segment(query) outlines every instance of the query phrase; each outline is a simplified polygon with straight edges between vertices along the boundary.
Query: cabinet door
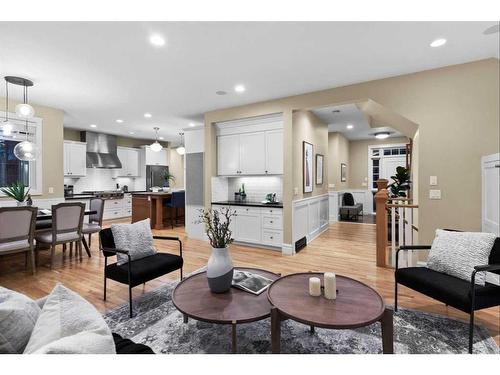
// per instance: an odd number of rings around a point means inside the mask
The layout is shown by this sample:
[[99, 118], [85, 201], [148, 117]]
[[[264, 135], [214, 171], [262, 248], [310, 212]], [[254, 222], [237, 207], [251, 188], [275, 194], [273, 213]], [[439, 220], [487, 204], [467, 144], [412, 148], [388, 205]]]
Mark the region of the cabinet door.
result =
[[158, 152], [155, 152], [151, 150], [149, 146], [147, 146], [145, 152], [146, 165], [156, 165], [167, 166], [168, 164], [167, 150], [164, 148]]
[[257, 209], [245, 208], [247, 209], [238, 209], [236, 218], [235, 223], [235, 240], [240, 241], [252, 243], [261, 243], [261, 218], [260, 211]]
[[283, 174], [283, 130], [274, 130], [272, 131], [266, 131], [266, 163], [265, 174]]
[[75, 176], [86, 176], [86, 145], [82, 144], [68, 144], [70, 153], [68, 156], [69, 160], [69, 171], [70, 175]]
[[123, 177], [121, 176], [126, 176], [127, 172], [128, 159], [128, 155], [127, 150], [118, 148], [117, 151], [117, 155], [122, 165], [122, 168], [118, 169], [115, 170], [115, 175], [118, 176]]
[[63, 166], [65, 176], [70, 174], [69, 168], [70, 160], [69, 160], [71, 152], [70, 148], [70, 144], [66, 143], [64, 143], [63, 162], [64, 168]]
[[239, 135], [228, 135], [224, 136], [219, 136], [217, 140], [218, 169], [218, 175], [235, 175], [239, 174], [240, 168], [240, 156]]
[[240, 174], [247, 175], [258, 175], [265, 174], [266, 166], [266, 153], [265, 132], [258, 132], [256, 133], [240, 134]]
[[132, 150], [127, 150], [127, 155], [128, 153], [127, 160], [127, 175], [133, 177], [139, 176], [139, 152], [138, 150], [134, 150], [130, 149]]

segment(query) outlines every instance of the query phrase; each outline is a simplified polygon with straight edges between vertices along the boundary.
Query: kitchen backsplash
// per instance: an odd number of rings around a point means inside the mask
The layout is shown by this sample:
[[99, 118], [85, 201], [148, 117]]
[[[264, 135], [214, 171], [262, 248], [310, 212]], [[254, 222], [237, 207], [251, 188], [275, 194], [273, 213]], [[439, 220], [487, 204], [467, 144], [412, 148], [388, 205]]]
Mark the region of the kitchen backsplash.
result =
[[64, 184], [74, 185], [74, 193], [80, 193], [84, 191], [114, 190], [116, 189], [117, 182], [120, 186], [127, 185], [129, 191], [138, 190], [144, 190], [146, 186], [135, 186], [141, 184], [136, 182], [134, 178], [114, 178], [114, 170], [110, 169], [87, 168], [86, 175], [85, 177], [77, 178], [72, 178], [64, 177]]
[[277, 201], [282, 201], [282, 193], [283, 185], [281, 176], [248, 176], [244, 177], [212, 177], [212, 201], [234, 200], [234, 192], [238, 192], [242, 184], [245, 183], [245, 191], [247, 195], [247, 200], [252, 201], [263, 201], [268, 193], [277, 193]]

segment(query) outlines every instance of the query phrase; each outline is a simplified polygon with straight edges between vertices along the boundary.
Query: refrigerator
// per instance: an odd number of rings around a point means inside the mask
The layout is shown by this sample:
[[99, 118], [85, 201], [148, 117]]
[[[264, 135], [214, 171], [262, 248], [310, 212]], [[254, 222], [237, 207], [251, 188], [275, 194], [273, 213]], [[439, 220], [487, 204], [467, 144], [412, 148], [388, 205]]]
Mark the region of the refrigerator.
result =
[[161, 187], [165, 186], [165, 181], [164, 176], [165, 172], [168, 172], [168, 166], [146, 165], [146, 191], [150, 191], [151, 187]]

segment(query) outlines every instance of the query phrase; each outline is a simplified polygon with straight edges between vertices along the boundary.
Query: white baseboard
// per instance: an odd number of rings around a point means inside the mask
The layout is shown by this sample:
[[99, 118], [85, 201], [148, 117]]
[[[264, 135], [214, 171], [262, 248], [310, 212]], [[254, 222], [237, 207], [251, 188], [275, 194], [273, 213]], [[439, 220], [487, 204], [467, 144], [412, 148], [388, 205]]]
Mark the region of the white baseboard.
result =
[[282, 251], [282, 255], [294, 255], [295, 253], [294, 246], [293, 248], [292, 244], [282, 244], [281, 251]]

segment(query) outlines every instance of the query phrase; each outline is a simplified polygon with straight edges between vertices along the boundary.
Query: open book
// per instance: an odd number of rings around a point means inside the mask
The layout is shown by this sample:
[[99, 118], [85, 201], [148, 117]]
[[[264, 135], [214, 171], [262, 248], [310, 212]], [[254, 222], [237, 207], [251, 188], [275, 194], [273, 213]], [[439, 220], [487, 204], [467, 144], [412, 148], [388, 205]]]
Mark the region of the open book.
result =
[[238, 288], [256, 295], [259, 295], [269, 287], [269, 286], [274, 281], [258, 274], [247, 271], [234, 270], [233, 278], [232, 282], [232, 286]]

